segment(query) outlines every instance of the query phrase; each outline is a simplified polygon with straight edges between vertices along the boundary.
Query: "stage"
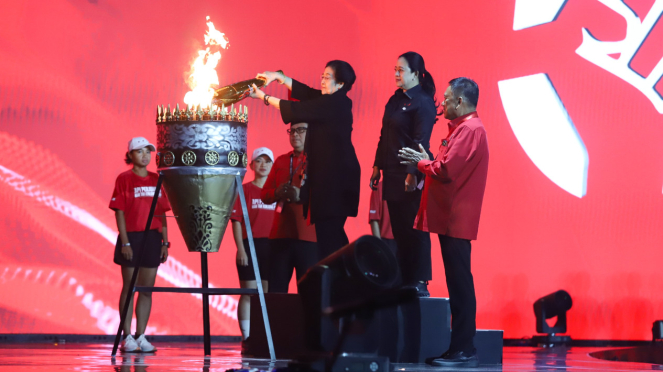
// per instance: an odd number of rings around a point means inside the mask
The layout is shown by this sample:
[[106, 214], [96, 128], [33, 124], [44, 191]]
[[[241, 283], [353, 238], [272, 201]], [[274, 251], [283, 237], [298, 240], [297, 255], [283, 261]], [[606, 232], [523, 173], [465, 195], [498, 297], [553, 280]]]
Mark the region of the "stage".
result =
[[[262, 370], [285, 367], [288, 360], [278, 360], [272, 365], [268, 359], [242, 358], [239, 342], [212, 343], [212, 357], [204, 358], [200, 343], [186, 343], [154, 342], [158, 349], [155, 354], [119, 354], [114, 358], [110, 357], [112, 343], [67, 343], [63, 344], [25, 343], [0, 343], [0, 371], [68, 371], [72, 370], [85, 371], [222, 371], [243, 368], [256, 368]], [[602, 360], [591, 357], [590, 353], [616, 348], [581, 347], [544, 349], [528, 347], [504, 347], [504, 355], [503, 365], [485, 366], [469, 370], [478, 371], [621, 371], [663, 370], [663, 366], [654, 364], [611, 361]], [[423, 364], [394, 364], [394, 371], [446, 370]]]

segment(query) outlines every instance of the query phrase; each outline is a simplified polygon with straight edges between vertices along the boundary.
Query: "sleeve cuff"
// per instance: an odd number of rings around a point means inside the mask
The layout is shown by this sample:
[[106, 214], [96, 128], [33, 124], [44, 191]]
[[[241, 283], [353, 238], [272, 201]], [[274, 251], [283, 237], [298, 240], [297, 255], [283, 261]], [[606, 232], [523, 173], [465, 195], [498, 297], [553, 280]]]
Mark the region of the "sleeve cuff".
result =
[[273, 190], [269, 190], [267, 191], [263, 191], [263, 193], [261, 193], [261, 200], [266, 204], [270, 204], [274, 202], [275, 202], [275, 191]]
[[292, 79], [292, 84], [291, 97], [294, 99], [298, 100], [302, 100], [305, 96], [304, 92], [305, 88], [304, 90], [305, 85], [294, 79]]
[[281, 117], [283, 121], [285, 124], [289, 124], [292, 120], [292, 101], [282, 100], [280, 102], [280, 109]]
[[418, 162], [417, 167], [418, 170], [423, 173], [426, 174], [425, 170], [428, 165], [432, 163], [432, 161], [428, 160], [422, 160]]

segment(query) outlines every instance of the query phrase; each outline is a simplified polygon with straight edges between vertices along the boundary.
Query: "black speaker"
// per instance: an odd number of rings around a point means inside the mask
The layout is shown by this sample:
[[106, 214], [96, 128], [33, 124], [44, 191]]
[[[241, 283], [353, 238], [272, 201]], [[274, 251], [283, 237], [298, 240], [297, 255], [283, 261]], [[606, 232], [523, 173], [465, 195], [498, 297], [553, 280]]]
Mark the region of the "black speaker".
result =
[[399, 269], [395, 256], [381, 239], [372, 236], [366, 235], [347, 245], [318, 263], [307, 272], [298, 283], [298, 291], [302, 299], [306, 328], [306, 339], [311, 350], [316, 351], [332, 350], [338, 340], [340, 320], [323, 315], [332, 313], [333, 309], [354, 308], [360, 312], [363, 303], [367, 304], [395, 286], [399, 277]]

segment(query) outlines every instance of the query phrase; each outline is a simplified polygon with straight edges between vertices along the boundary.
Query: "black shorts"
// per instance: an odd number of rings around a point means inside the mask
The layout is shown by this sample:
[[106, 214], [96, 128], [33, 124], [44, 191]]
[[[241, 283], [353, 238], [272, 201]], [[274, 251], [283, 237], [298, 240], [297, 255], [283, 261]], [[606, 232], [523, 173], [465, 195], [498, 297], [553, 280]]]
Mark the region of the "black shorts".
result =
[[[118, 236], [114, 254], [114, 263], [126, 267], [134, 267], [157, 268], [161, 262], [162, 234], [157, 230], [149, 230], [146, 236], [145, 251], [140, 254], [143, 247], [143, 237], [145, 233], [144, 231], [127, 233], [131, 247], [133, 252], [133, 256], [131, 261], [125, 259], [122, 253], [121, 240]], [[137, 265], [137, 260], [139, 255], [142, 255], [140, 265]]]
[[[269, 258], [270, 242], [268, 238], [255, 238], [254, 241], [255, 248], [261, 279], [261, 280], [266, 281], [268, 280], [269, 270]], [[253, 263], [250, 252], [248, 241], [248, 239], [244, 239], [243, 242], [246, 253], [248, 257], [248, 266], [242, 266], [236, 265], [240, 281], [256, 281], [253, 267]]]

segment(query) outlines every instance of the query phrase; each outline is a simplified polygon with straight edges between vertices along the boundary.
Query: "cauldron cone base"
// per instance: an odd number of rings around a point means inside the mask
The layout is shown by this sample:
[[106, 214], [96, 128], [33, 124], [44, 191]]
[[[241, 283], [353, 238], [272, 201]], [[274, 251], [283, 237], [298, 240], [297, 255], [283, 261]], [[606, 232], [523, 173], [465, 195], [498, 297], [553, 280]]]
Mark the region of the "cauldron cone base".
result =
[[176, 167], [162, 170], [164, 178], [164, 187], [185, 242], [190, 252], [218, 252], [225, 231], [237, 196], [236, 176], [240, 176], [242, 181], [247, 170], [212, 168], [185, 168]]

